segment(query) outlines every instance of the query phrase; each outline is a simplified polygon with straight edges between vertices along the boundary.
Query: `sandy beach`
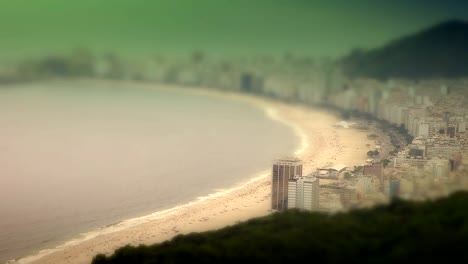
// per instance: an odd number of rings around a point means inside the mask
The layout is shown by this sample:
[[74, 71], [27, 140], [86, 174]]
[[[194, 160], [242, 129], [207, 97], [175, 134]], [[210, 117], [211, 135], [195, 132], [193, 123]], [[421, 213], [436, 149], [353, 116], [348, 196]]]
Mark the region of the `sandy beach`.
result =
[[[217, 229], [256, 217], [264, 216], [269, 214], [270, 202], [271, 175], [269, 167], [266, 171], [247, 183], [224, 192], [218, 193], [200, 201], [179, 207], [175, 210], [169, 210], [159, 213], [140, 221], [139, 224], [127, 227], [117, 225], [111, 228], [104, 234], [100, 234], [84, 241], [74, 242], [61, 246], [53, 252], [43, 252], [44, 256], [20, 260], [19, 263], [34, 263], [38, 264], [53, 263], [66, 263], [81, 264], [90, 263], [93, 257], [99, 253], [111, 254], [115, 249], [129, 244], [133, 245], [157, 243], [171, 238], [176, 235]], [[340, 120], [330, 113], [303, 106], [283, 103], [263, 98], [239, 94], [228, 93], [207, 89], [193, 89], [189, 88], [160, 86], [151, 84], [131, 84], [149, 89], [160, 88], [206, 95], [215, 98], [222, 98], [230, 100], [239, 100], [262, 108], [269, 117], [290, 126], [302, 141], [295, 153], [288, 153], [303, 159], [304, 175], [312, 172], [319, 166], [342, 164], [349, 166], [362, 165], [366, 160], [369, 147], [365, 145], [374, 143], [366, 137], [369, 131], [361, 131], [349, 128], [337, 128], [333, 126]]]

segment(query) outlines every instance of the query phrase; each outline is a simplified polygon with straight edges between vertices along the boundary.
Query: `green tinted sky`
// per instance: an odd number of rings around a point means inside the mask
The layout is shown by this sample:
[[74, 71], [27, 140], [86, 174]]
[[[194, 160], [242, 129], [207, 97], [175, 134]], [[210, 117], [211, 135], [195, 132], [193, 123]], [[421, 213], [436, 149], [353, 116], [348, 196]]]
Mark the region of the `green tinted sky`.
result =
[[468, 19], [468, 1], [387, 1], [371, 0], [349, 1], [277, 0], [90, 0], [0, 0], [0, 55], [14, 56], [54, 51], [61, 51], [75, 47], [89, 47], [97, 51], [112, 50], [134, 55], [153, 54], [188, 54], [193, 50], [202, 50], [208, 53], [232, 55], [281, 54], [286, 51], [298, 54], [341, 56], [354, 47], [375, 47], [403, 34], [407, 34], [449, 18]]

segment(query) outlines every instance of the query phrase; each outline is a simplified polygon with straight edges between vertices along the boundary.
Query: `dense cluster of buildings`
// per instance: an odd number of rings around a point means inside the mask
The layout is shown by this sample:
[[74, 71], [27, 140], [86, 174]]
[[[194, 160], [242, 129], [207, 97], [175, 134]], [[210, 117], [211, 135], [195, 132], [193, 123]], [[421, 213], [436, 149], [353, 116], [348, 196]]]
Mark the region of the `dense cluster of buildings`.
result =
[[[467, 129], [468, 119], [468, 79], [459, 79], [455, 80], [432, 80], [418, 81], [396, 80], [385, 81], [367, 80], [359, 80], [349, 81], [342, 91], [336, 92], [331, 95], [329, 102], [334, 105], [347, 111], [355, 111], [367, 114], [370, 122], [379, 122], [384, 123], [386, 129], [396, 129], [405, 132], [412, 140], [406, 144], [395, 143], [393, 154], [386, 157], [387, 163], [385, 167], [382, 163], [372, 164], [367, 164], [356, 174], [357, 178], [355, 185], [351, 188], [355, 193], [357, 198], [371, 203], [397, 196], [412, 199], [421, 199], [443, 195], [456, 190], [467, 188], [468, 168], [468, 133]], [[348, 187], [352, 184], [340, 183]]]

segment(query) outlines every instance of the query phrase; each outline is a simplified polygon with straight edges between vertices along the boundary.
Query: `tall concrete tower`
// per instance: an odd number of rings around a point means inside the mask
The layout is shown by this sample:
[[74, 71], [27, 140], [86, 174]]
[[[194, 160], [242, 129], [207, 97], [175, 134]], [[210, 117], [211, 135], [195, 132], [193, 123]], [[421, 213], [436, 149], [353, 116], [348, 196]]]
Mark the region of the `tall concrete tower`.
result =
[[288, 182], [293, 179], [302, 176], [302, 160], [295, 158], [283, 158], [275, 161], [273, 165], [272, 180], [272, 211], [282, 211], [287, 210], [288, 206]]

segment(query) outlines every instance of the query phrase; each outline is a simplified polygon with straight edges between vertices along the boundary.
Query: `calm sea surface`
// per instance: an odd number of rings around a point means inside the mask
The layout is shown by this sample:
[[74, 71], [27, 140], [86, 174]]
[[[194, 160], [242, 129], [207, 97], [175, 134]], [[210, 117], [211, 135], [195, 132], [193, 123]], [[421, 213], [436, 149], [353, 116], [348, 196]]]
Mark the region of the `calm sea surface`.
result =
[[276, 157], [292, 153], [299, 142], [289, 127], [269, 119], [262, 110], [244, 103], [180, 92], [133, 87], [129, 84], [119, 85], [77, 82], [25, 85], [8, 88], [0, 88], [0, 263], [58, 245], [84, 232], [127, 219], [140, 216], [188, 202], [223, 188], [228, 188], [254, 177], [256, 173], [269, 168], [271, 161]]

